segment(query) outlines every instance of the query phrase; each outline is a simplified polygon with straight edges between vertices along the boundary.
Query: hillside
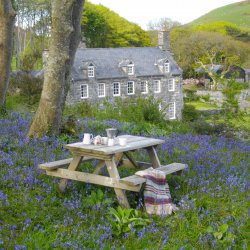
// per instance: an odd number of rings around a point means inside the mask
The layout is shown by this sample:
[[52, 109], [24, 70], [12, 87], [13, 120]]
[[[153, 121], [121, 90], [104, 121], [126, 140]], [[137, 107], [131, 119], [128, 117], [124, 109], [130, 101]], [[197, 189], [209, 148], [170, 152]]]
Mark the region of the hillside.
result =
[[189, 25], [197, 25], [215, 22], [218, 22], [223, 21], [232, 23], [242, 28], [250, 28], [250, 0], [246, 0], [248, 1], [244, 1], [224, 6], [216, 9], [202, 16], [188, 24]]

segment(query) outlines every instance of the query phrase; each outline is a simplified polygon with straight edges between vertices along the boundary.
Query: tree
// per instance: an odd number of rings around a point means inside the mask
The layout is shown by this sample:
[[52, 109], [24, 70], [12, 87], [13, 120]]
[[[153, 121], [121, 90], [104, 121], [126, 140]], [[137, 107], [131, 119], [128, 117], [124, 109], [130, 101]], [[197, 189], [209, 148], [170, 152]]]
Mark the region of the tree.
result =
[[12, 2], [8, 0], [0, 0], [0, 55], [0, 109], [4, 108], [5, 102], [7, 89], [8, 87], [10, 70], [11, 66], [12, 50], [13, 32], [15, 20], [16, 13], [15, 12], [12, 5]]
[[87, 1], [86, 2], [83, 14], [82, 22], [82, 26], [83, 34], [86, 39], [86, 43], [87, 47], [137, 47], [150, 46], [151, 44], [150, 39], [148, 34], [137, 25], [128, 21], [106, 7], [102, 5], [95, 5]]
[[168, 18], [161, 18], [157, 20], [151, 20], [147, 25], [148, 30], [156, 30], [165, 31], [169, 31], [173, 28], [181, 25], [181, 23], [177, 21], [173, 21], [172, 19]]
[[29, 136], [42, 136], [46, 133], [58, 134], [61, 123], [63, 110], [70, 83], [70, 73], [73, 63], [76, 50], [80, 40], [81, 27], [80, 25], [84, 2], [84, 0], [52, 0], [52, 22], [51, 39], [49, 49], [49, 54], [47, 64], [45, 69], [44, 84], [38, 109], [31, 125], [29, 132]]

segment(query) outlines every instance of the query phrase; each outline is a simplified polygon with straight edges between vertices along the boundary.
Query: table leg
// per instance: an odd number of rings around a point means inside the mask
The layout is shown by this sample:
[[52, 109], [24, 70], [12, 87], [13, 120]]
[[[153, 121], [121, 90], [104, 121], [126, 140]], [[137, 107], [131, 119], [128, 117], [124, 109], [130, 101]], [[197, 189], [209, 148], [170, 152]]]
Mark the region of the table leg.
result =
[[[68, 168], [68, 170], [72, 170], [72, 171], [76, 170], [76, 169], [79, 165], [81, 162], [83, 157], [81, 156], [74, 156], [73, 159], [70, 164]], [[63, 192], [66, 188], [68, 181], [68, 179], [62, 179], [59, 185], [60, 190]]]
[[[117, 168], [115, 160], [115, 157], [113, 157], [112, 160], [106, 160], [107, 169], [111, 178], [120, 179], [120, 177]], [[126, 208], [130, 208], [130, 206], [128, 202], [127, 197], [124, 190], [123, 190], [119, 188], [114, 188], [118, 201], [121, 206], [121, 207]]]
[[152, 163], [153, 167], [153, 168], [157, 168], [161, 166], [159, 159], [156, 152], [155, 147], [151, 146], [153, 147], [148, 147], [147, 150], [148, 153]]

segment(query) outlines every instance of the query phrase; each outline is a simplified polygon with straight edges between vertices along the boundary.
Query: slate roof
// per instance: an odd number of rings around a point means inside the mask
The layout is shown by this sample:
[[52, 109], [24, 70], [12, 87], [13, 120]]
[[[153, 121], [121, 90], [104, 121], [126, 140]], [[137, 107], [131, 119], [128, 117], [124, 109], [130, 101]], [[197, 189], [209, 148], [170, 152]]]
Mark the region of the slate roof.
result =
[[160, 68], [156, 65], [161, 59], [165, 58], [169, 60], [171, 67], [171, 75], [181, 75], [182, 71], [173, 59], [169, 51], [164, 51], [157, 47], [134, 47], [132, 48], [78, 48], [76, 52], [74, 63], [72, 70], [72, 80], [85, 80], [84, 75], [82, 72], [83, 68], [89, 63], [93, 63], [95, 65], [95, 69], [96, 79], [100, 79], [119, 78], [127, 77], [127, 74], [122, 70], [121, 63], [127, 60], [132, 61], [135, 66], [135, 76], [139, 77], [144, 76], [161, 76], [164, 74], [158, 69]]

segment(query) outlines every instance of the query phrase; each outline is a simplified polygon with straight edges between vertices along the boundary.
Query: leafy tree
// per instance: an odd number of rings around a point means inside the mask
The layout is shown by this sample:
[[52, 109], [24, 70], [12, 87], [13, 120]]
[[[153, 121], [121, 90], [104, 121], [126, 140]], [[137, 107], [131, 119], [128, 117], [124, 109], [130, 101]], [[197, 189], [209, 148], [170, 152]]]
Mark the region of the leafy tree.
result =
[[249, 46], [245, 43], [237, 41], [232, 38], [228, 36], [223, 35], [217, 32], [195, 31], [195, 32], [191, 29], [185, 29], [185, 27], [180, 27], [171, 32], [171, 43], [173, 51], [175, 55], [176, 60], [184, 70], [185, 72], [189, 72], [193, 73], [196, 68], [200, 67], [211, 77], [215, 88], [218, 82], [218, 76], [215, 74], [214, 67], [217, 63], [223, 66], [222, 72], [219, 77], [221, 81], [222, 80], [233, 64], [239, 66], [245, 63], [249, 60]]
[[86, 2], [84, 12], [83, 11], [82, 26], [83, 34], [86, 39], [86, 43], [87, 47], [129, 47], [150, 46], [151, 44], [149, 36], [145, 31], [141, 29], [138, 25], [131, 23], [106, 7], [102, 5], [95, 5], [87, 1]]

